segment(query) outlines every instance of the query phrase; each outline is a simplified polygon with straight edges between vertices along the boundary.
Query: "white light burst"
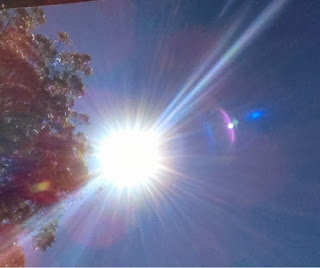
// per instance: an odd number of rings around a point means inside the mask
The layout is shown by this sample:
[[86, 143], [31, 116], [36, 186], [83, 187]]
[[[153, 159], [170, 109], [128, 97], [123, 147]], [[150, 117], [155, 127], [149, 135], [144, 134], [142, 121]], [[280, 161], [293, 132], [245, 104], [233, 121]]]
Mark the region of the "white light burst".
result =
[[126, 130], [113, 131], [107, 136], [101, 145], [99, 155], [101, 171], [104, 178], [109, 182], [118, 187], [133, 187], [139, 185], [147, 184], [156, 174], [159, 169], [161, 163], [161, 159], [159, 149], [160, 142], [159, 139], [159, 135], [151, 131], [146, 131], [134, 129], [124, 129]]

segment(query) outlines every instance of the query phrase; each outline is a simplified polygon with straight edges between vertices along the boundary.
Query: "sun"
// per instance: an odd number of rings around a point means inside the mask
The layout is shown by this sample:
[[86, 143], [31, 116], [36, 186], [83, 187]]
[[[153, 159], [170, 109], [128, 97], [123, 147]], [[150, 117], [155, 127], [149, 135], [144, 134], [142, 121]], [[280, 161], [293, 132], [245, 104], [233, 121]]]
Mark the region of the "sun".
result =
[[113, 185], [119, 187], [135, 187], [133, 186], [148, 184], [156, 175], [161, 164], [160, 147], [159, 135], [158, 135], [152, 131], [148, 131], [133, 129], [125, 129], [123, 130], [113, 131], [106, 136], [100, 147], [99, 159], [102, 176]]

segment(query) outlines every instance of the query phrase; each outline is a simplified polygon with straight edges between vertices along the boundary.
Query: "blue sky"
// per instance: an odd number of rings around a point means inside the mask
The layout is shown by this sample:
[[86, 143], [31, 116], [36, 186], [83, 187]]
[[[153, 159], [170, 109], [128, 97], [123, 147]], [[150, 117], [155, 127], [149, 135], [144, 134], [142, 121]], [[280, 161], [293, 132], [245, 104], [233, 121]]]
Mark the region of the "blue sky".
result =
[[[103, 137], [105, 128], [115, 121], [121, 122], [127, 116], [134, 118], [139, 114], [142, 121], [148, 124], [157, 120], [191, 78], [195, 78], [193, 86], [185, 93], [191, 99], [173, 116], [171, 129], [176, 135], [170, 146], [174, 169], [185, 176], [173, 174], [166, 176], [167, 185], [156, 188], [153, 195], [145, 193], [133, 201], [124, 196], [116, 197], [106, 188], [88, 195], [65, 216], [59, 227], [56, 242], [46, 253], [27, 251], [27, 264], [31, 266], [241, 266], [316, 266], [320, 265], [319, 200], [320, 181], [318, 169], [319, 150], [319, 91], [320, 39], [317, 33], [320, 26], [318, 1], [289, 1], [280, 8], [282, 2], [248, 1], [168, 1], [112, 0], [46, 7], [47, 23], [40, 31], [53, 37], [59, 31], [69, 32], [73, 41], [75, 50], [91, 54], [94, 73], [86, 82], [89, 94], [78, 102], [77, 108], [91, 115], [91, 124], [86, 130], [93, 144]], [[206, 75], [218, 65], [220, 59], [225, 59], [223, 68], [205, 80]], [[266, 18], [261, 15], [271, 5], [279, 7], [279, 12], [270, 13]], [[227, 119], [234, 123], [234, 141], [226, 127]]]

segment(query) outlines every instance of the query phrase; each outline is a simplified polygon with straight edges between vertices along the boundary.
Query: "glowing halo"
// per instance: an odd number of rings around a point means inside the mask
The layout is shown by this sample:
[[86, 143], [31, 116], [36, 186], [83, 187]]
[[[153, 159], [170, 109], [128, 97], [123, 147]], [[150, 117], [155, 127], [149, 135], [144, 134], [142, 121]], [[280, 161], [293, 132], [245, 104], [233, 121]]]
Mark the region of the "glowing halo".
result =
[[159, 147], [160, 144], [159, 135], [152, 131], [147, 131], [135, 129], [124, 129], [113, 131], [106, 136], [99, 149], [99, 157], [101, 173], [105, 180], [109, 182], [113, 185], [122, 188], [124, 187], [129, 188], [139, 185], [149, 184], [150, 179], [155, 177], [161, 164], [161, 157]]

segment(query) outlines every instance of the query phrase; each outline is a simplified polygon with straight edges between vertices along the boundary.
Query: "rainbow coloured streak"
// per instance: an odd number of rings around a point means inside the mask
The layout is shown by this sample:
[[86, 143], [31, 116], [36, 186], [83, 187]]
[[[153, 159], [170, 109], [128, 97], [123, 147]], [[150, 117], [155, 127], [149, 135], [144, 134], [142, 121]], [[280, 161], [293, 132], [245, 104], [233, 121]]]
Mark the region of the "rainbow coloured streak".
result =
[[240, 54], [276, 17], [287, 3], [290, 0], [281, 0], [277, 1], [272, 1], [250, 25], [245, 31], [213, 66], [204, 74], [202, 78], [198, 76], [205, 67], [201, 65], [200, 71], [196, 72], [183, 88], [182, 88], [174, 99], [165, 110], [160, 117], [156, 126], [156, 127], [164, 130], [165, 131], [169, 129], [180, 121], [200, 102], [201, 98], [199, 95], [208, 87], [210, 82], [210, 87], [213, 88], [216, 86], [213, 80], [217, 78], [218, 74]]
[[239, 28], [245, 17], [247, 10], [246, 8], [242, 13], [242, 16], [238, 17], [236, 21], [230, 27], [226, 32], [224, 36], [212, 53], [208, 55], [208, 59], [200, 66], [196, 72], [190, 76], [185, 84], [179, 91], [177, 95], [168, 106], [162, 114], [158, 120], [159, 125], [163, 119], [168, 121], [168, 116], [174, 107], [179, 104], [179, 103], [187, 93], [190, 88], [192, 88], [203, 74], [212, 64], [223, 50], [227, 44], [231, 39]]

